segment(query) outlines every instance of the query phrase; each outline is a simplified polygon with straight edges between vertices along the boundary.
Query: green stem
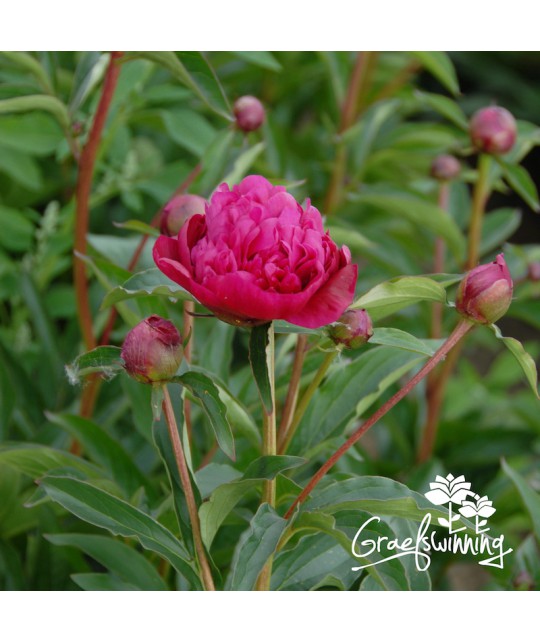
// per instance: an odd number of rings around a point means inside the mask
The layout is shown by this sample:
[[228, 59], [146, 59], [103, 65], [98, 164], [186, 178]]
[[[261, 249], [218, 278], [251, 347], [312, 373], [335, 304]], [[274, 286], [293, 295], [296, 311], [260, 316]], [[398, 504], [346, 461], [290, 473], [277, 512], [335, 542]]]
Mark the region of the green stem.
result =
[[482, 230], [483, 217], [486, 204], [490, 193], [489, 178], [491, 163], [491, 156], [484, 154], [479, 156], [478, 167], [478, 178], [474, 189], [472, 210], [469, 231], [468, 255], [467, 259], [466, 268], [471, 269], [475, 267], [479, 259]]
[[297, 404], [301, 377], [307, 344], [307, 335], [299, 334], [297, 338], [297, 342], [293, 362], [291, 377], [284, 406], [282, 411], [280, 424], [278, 434], [278, 446], [283, 444], [289, 429]]
[[303, 502], [309, 495], [313, 489], [324, 476], [349, 449], [380, 419], [413, 389], [447, 354], [474, 325], [469, 320], [461, 320], [446, 341], [410, 381], [384, 404], [350, 436], [350, 437], [319, 469], [293, 503], [285, 515], [286, 519], [290, 518], [296, 506]]
[[166, 385], [163, 385], [163, 408], [173, 451], [185, 496], [187, 508], [190, 520], [197, 557], [201, 573], [201, 579], [205, 590], [214, 592], [215, 588], [210, 567], [202, 539], [198, 511], [187, 464], [178, 429], [169, 393]]
[[362, 106], [361, 101], [369, 84], [373, 62], [377, 52], [358, 52], [353, 70], [350, 79], [346, 97], [341, 110], [341, 115], [338, 133], [340, 137], [336, 151], [336, 155], [324, 206], [326, 214], [332, 214], [341, 201], [343, 186], [347, 165], [347, 151], [346, 146], [341, 136], [353, 123]]
[[[275, 346], [274, 327], [272, 323], [268, 330], [268, 367], [272, 401], [272, 408], [269, 414], [263, 407], [263, 455], [275, 456], [277, 452], [276, 410], [275, 393]], [[271, 556], [259, 576], [256, 585], [256, 590], [261, 591], [268, 591], [270, 588], [270, 583], [273, 561]], [[268, 503], [271, 507], [275, 507], [276, 482], [275, 478], [272, 480], [264, 480], [261, 504]]]
[[288, 448], [313, 396], [315, 392], [318, 388], [338, 352], [337, 350], [327, 353], [316, 374], [301, 398], [298, 404], [288, 431], [283, 437], [280, 447], [280, 453], [286, 453]]

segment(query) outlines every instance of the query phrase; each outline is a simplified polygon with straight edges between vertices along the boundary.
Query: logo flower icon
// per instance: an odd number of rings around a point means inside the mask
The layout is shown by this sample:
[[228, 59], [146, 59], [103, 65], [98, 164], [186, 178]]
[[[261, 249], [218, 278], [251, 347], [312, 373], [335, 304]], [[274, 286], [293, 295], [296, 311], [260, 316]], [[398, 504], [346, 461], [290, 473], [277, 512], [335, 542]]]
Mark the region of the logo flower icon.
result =
[[445, 479], [437, 474], [435, 482], [430, 483], [431, 490], [425, 493], [426, 498], [436, 505], [443, 505], [448, 504], [448, 520], [442, 518], [438, 518], [439, 524], [449, 528], [450, 534], [465, 529], [464, 527], [452, 531], [452, 523], [460, 519], [459, 514], [453, 514], [452, 509], [453, 504], [461, 505], [467, 496], [471, 494], [470, 488], [472, 483], [465, 481], [464, 475], [458, 476], [456, 479], [452, 474], [448, 474]]
[[488, 518], [494, 514], [496, 510], [492, 505], [492, 501], [489, 500], [487, 496], [480, 497], [478, 494], [472, 494], [472, 500], [464, 500], [459, 510], [460, 513], [467, 518], [475, 517], [475, 521], [476, 533], [479, 534], [489, 530], [489, 529], [480, 530], [480, 528], [487, 524], [487, 520], [483, 520], [479, 521], [479, 518]]

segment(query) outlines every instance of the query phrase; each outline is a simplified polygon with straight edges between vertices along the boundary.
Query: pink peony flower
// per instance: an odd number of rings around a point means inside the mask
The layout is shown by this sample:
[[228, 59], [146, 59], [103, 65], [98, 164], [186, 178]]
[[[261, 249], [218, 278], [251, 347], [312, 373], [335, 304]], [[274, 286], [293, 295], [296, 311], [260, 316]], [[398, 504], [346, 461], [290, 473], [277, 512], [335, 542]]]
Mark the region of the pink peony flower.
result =
[[345, 245], [340, 250], [324, 230], [321, 215], [308, 201], [304, 210], [283, 187], [272, 185], [262, 176], [249, 176], [231, 189], [223, 183], [213, 195], [204, 215], [196, 214], [187, 221], [176, 238], [162, 236], [157, 239], [153, 252], [155, 263], [162, 272], [190, 292], [219, 318], [236, 325], [255, 325], [276, 319], [281, 319], [304, 327], [315, 328], [335, 322], [352, 302], [357, 275], [357, 266], [352, 264], [350, 252]]

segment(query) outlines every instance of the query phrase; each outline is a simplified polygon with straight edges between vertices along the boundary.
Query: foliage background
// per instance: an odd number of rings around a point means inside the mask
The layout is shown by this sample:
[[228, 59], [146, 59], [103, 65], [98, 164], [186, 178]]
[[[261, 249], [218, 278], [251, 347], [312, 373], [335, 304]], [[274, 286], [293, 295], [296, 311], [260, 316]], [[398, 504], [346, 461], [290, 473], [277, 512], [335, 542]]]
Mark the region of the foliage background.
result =
[[[141, 235], [117, 225], [136, 219], [148, 223], [199, 163], [203, 169], [188, 189], [207, 197], [221, 180], [236, 182], [247, 173], [259, 173], [291, 187], [299, 202], [307, 196], [325, 213], [334, 238], [349, 245], [360, 265], [358, 294], [394, 276], [430, 273], [435, 221], [436, 184], [429, 178], [429, 167], [436, 154], [451, 151], [464, 155], [465, 172], [452, 188], [450, 211], [457, 228], [466, 231], [475, 161], [458, 119], [495, 100], [523, 121], [539, 121], [538, 53], [454, 53], [444, 60], [406, 53], [382, 53], [373, 57], [360, 95], [359, 116], [342, 137], [347, 150], [346, 195], [327, 210], [329, 185], [339, 145], [340, 111], [355, 58], [355, 53], [208, 53], [227, 100], [209, 75], [193, 72], [198, 92], [158, 62], [130, 55], [124, 62], [99, 150], [92, 192], [89, 236], [90, 298], [98, 337], [107, 323], [109, 309], [100, 309], [105, 293], [128, 278], [127, 268]], [[166, 475], [150, 436], [152, 420], [148, 390], [121, 376], [102, 386], [90, 419], [81, 419], [81, 388], [70, 385], [63, 368], [83, 350], [72, 278], [77, 167], [72, 150], [84, 144], [100, 94], [108, 54], [51, 52], [16, 55], [0, 54], [0, 334], [0, 586], [4, 589], [60, 589], [185, 588], [184, 582], [160, 556], [72, 516], [34, 483], [50, 471], [97, 480], [96, 485], [133, 504], [175, 530]], [[425, 394], [421, 388], [399, 406], [339, 463], [336, 479], [369, 475], [387, 476], [423, 493], [436, 473], [463, 474], [492, 499], [497, 511], [492, 521], [517, 551], [506, 570], [489, 574], [470, 561], [441, 556], [432, 564], [431, 583], [437, 589], [475, 588], [502, 589], [536, 586], [540, 578], [538, 553], [540, 424], [537, 401], [524, 384], [521, 369], [486, 330], [471, 336], [447, 392], [434, 457], [420, 466], [415, 459], [425, 415]], [[517, 286], [513, 305], [500, 326], [505, 334], [519, 338], [534, 357], [539, 357], [539, 284], [527, 280], [527, 264], [540, 258], [540, 225], [531, 188], [528, 203], [507, 188], [490, 198], [483, 247], [487, 259], [503, 248]], [[249, 379], [246, 333], [212, 320], [198, 320], [194, 363], [217, 375], [241, 401], [247, 419], [237, 437], [236, 474], [258, 456], [253, 436], [260, 419], [256, 392]], [[292, 476], [280, 476], [285, 503], [288, 485], [302, 483], [337, 445], [357, 414], [354, 408], [367, 372], [353, 368], [361, 354], [342, 359], [313, 404], [326, 412], [327, 424], [314, 433], [309, 413], [290, 452], [310, 460]], [[307, 589], [321, 587], [374, 589], [366, 579], [352, 579], [344, 572], [350, 561], [328, 536], [304, 535], [277, 566], [276, 588]], [[120, 345], [129, 327], [151, 312], [161, 314], [182, 325], [181, 308], [162, 297], [139, 297], [121, 304], [110, 342]], [[254, 491], [230, 514], [211, 551], [218, 568], [228, 569], [237, 542], [256, 508]], [[247, 93], [260, 97], [269, 114], [263, 130], [244, 137], [225, 117], [228, 103]], [[424, 303], [400, 311], [383, 323], [428, 338], [430, 307]], [[540, 177], [537, 128], [522, 126], [524, 163], [537, 185]], [[194, 468], [200, 467], [214, 442], [203, 415], [195, 408]], [[211, 460], [218, 466], [198, 486], [209, 489], [235, 477], [229, 461], [219, 450]], [[293, 344], [283, 337], [278, 349], [278, 393], [284, 397]], [[291, 572], [301, 551], [315, 551], [314, 573]], [[9, 100], [38, 95], [55, 99], [14, 110]], [[98, 553], [69, 534], [103, 535]], [[500, 468], [503, 457], [525, 482], [525, 493]], [[322, 354], [313, 350], [306, 361], [305, 382], [319, 365]], [[414, 366], [409, 352], [393, 351], [404, 373]], [[77, 439], [90, 470], [69, 455]], [[398, 386], [394, 380], [376, 394], [384, 401]], [[136, 268], [152, 267], [148, 244]], [[141, 571], [138, 579], [129, 576], [118, 560]], [[450, 254], [447, 273], [460, 272], [459, 262]], [[447, 310], [444, 326], [450, 331], [455, 317]], [[443, 105], [433, 95], [447, 97]]]

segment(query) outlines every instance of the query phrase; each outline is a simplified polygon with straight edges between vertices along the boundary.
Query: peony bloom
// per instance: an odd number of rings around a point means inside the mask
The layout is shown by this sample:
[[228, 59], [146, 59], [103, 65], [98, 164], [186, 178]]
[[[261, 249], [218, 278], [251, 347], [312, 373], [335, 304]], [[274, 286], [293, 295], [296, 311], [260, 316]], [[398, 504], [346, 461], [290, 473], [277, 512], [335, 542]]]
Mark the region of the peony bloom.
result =
[[125, 368], [129, 375], [140, 382], [151, 383], [170, 380], [175, 374], [182, 360], [183, 354], [183, 349], [181, 337], [177, 329], [171, 322], [153, 314], [139, 323], [127, 334], [122, 349], [121, 356], [124, 361]]
[[503, 254], [499, 254], [494, 262], [478, 266], [466, 274], [459, 286], [456, 298], [456, 308], [461, 315], [476, 323], [485, 324], [490, 324], [496, 321], [505, 314], [511, 303], [513, 291], [513, 283]]
[[339, 347], [350, 349], [357, 349], [369, 341], [373, 334], [372, 320], [365, 309], [348, 310], [340, 317], [338, 321], [332, 324], [328, 328], [328, 334], [331, 340]]
[[357, 266], [351, 264], [351, 256], [347, 247], [338, 248], [324, 229], [320, 213], [308, 202], [304, 210], [283, 187], [274, 186], [261, 176], [249, 176], [231, 189], [223, 183], [213, 195], [204, 215], [196, 214], [187, 221], [176, 238], [162, 236], [157, 239], [153, 253], [155, 263], [162, 272], [195, 296], [197, 300], [225, 321], [238, 325], [256, 325], [278, 318], [307, 328], [315, 328], [335, 322], [352, 302], [357, 275]]

